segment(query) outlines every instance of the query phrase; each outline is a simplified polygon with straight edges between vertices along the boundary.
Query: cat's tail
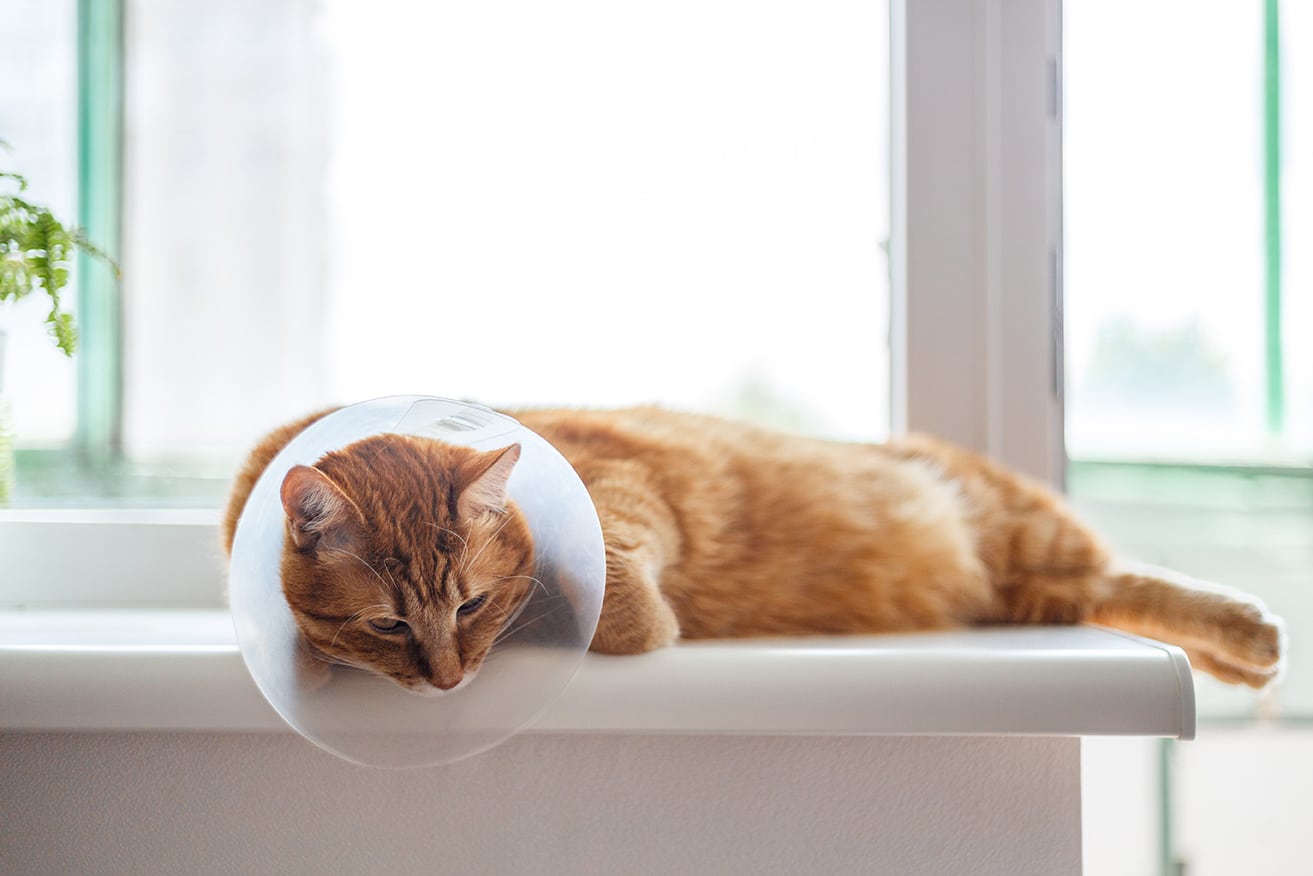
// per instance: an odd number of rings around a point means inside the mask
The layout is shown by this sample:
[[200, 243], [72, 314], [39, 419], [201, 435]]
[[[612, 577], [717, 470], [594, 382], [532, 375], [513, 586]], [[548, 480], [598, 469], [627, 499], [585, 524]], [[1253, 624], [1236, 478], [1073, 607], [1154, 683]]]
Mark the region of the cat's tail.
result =
[[1118, 563], [1104, 576], [1107, 586], [1086, 615], [1085, 620], [1179, 645], [1189, 655], [1192, 665], [1225, 681], [1262, 688], [1278, 677], [1282, 669], [1285, 640], [1283, 623], [1254, 597], [1216, 585], [1198, 581], [1178, 573], [1141, 564]]

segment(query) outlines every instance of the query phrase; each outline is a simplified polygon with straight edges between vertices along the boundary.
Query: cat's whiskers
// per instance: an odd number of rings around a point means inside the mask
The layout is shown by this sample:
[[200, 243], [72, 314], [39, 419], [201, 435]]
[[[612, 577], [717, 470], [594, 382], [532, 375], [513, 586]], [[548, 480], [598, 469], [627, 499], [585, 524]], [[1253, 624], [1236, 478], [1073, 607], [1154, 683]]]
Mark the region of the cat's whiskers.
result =
[[326, 655], [322, 657], [315, 656], [318, 661], [331, 665], [342, 666], [350, 668], [371, 671], [364, 665], [345, 658], [332, 655]]
[[[531, 619], [511, 628], [505, 629], [498, 633], [492, 644], [495, 646], [506, 638], [517, 634], [532, 625], [559, 611], [563, 606], [557, 605], [542, 612]], [[507, 622], [509, 627], [510, 621]]]
[[369, 455], [368, 459], [371, 463], [382, 454], [385, 449], [389, 449], [396, 444], [396, 436], [392, 434], [384, 434], [376, 437], [378, 438], [374, 443], [373, 452]]
[[508, 513], [502, 523], [480, 548], [468, 562], [463, 563], [458, 567], [459, 571], [464, 571], [474, 564], [482, 554], [495, 541], [497, 537], [513, 519], [512, 515]]
[[401, 593], [400, 588], [394, 577], [393, 577], [390, 569], [386, 565], [384, 568], [384, 572], [387, 576], [387, 580], [393, 591], [398, 597], [401, 597]]
[[356, 560], [367, 569], [383, 584], [389, 586], [391, 590], [395, 593], [397, 589], [395, 580], [390, 580], [384, 579], [377, 569], [356, 554], [343, 548], [332, 548], [331, 553], [346, 555]]
[[524, 609], [524, 604], [517, 605], [507, 605], [507, 607], [495, 609], [498, 611], [491, 623], [505, 625], [512, 622], [510, 621]]
[[460, 541], [463, 547], [462, 556], [463, 558], [464, 552], [468, 550], [468, 540], [458, 532], [452, 529], [430, 521], [424, 521], [425, 525], [430, 526], [441, 532], [447, 533]]
[[533, 585], [530, 590], [519, 599], [518, 603], [503, 613], [504, 617], [500, 622], [501, 626], [493, 641], [494, 645], [505, 636], [509, 634], [508, 629], [519, 617], [528, 606], [535, 598], [535, 589], [542, 588], [542, 596], [538, 601], [543, 604], [556, 599], [566, 598], [564, 594], [552, 594], [539, 578], [529, 575], [509, 575], [497, 577], [494, 583], [508, 580], [527, 579], [531, 581]]
[[[494, 578], [492, 583], [498, 583], [503, 581], [519, 579], [527, 579], [534, 583], [534, 589], [541, 588], [544, 594], [549, 596], [550, 594], [545, 584], [537, 577], [529, 575], [507, 575]], [[534, 590], [530, 589], [530, 596]]]
[[498, 632], [494, 637], [492, 645], [495, 645], [501, 638], [508, 628], [522, 613], [527, 607], [531, 600], [530, 594], [522, 598], [513, 606], [508, 606], [507, 609], [502, 611], [502, 615], [499, 621], [500, 626]]

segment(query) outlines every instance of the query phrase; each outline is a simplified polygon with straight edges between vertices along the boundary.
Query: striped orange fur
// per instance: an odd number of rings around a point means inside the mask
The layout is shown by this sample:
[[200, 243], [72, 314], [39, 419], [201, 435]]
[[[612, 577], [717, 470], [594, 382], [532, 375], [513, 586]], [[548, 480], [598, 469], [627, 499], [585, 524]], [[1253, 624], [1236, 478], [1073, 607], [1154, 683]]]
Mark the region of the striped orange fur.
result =
[[[1281, 661], [1281, 626], [1256, 600], [1173, 575], [1121, 566], [1054, 492], [969, 451], [926, 436], [914, 436], [879, 445], [840, 443], [777, 433], [742, 423], [648, 407], [613, 411], [525, 410], [508, 412], [552, 443], [570, 461], [589, 490], [602, 524], [607, 550], [607, 591], [592, 649], [604, 653], [635, 654], [685, 639], [928, 630], [995, 624], [1103, 624], [1180, 644], [1199, 668], [1227, 681], [1261, 687], [1275, 677]], [[278, 429], [257, 447], [236, 481], [223, 525], [226, 547], [250, 488], [273, 455], [314, 417]], [[390, 505], [377, 504], [353, 524], [376, 540], [364, 562], [376, 566], [401, 549], [416, 550], [405, 519], [388, 519]], [[339, 464], [368, 472], [369, 489], [411, 509], [433, 496], [416, 494], [412, 477], [346, 454]], [[341, 589], [317, 567], [313, 584], [299, 597], [313, 602], [315, 591]], [[482, 531], [457, 516], [442, 523], [469, 539]], [[454, 601], [435, 613], [455, 613]]]

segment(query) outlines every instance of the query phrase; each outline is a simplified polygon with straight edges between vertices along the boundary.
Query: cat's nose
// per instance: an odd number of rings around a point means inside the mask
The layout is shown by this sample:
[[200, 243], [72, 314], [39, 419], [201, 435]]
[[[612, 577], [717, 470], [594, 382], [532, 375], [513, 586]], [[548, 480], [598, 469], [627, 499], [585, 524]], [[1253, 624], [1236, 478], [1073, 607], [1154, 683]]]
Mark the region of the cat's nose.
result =
[[440, 688], [445, 691], [450, 691], [465, 679], [465, 673], [460, 670], [452, 672], [433, 672], [433, 674], [428, 676], [429, 683], [434, 687]]
[[429, 679], [430, 683], [441, 690], [449, 690], [460, 684], [464, 677], [464, 670], [458, 665], [436, 667], [430, 672]]
[[434, 635], [420, 662], [419, 668], [432, 686], [444, 691], [451, 690], [461, 683], [466, 674], [457, 645], [450, 631], [439, 630]]

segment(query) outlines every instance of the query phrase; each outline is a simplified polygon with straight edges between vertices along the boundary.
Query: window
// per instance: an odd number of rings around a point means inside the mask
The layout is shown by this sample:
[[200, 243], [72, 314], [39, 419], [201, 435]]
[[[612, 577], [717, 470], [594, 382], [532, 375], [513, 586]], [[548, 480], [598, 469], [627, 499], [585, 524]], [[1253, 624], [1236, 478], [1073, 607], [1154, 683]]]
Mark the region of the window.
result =
[[[1313, 667], [1303, 649], [1313, 612], [1308, 586], [1313, 566], [1313, 361], [1300, 337], [1313, 305], [1306, 240], [1310, 235], [1313, 80], [1313, 18], [1306, 3], [1069, 0], [1065, 9], [1067, 444], [1071, 459], [1068, 482], [1072, 500], [1125, 553], [1258, 594], [1287, 622], [1291, 645], [1283, 684], [1259, 696], [1199, 677], [1196, 682], [1201, 728], [1197, 744], [1117, 751], [1117, 758], [1138, 757], [1158, 774], [1141, 773], [1140, 789], [1161, 788], [1156, 839], [1162, 872], [1218, 873], [1286, 870], [1302, 851], [1283, 814], [1298, 795], [1284, 801], [1245, 793], [1245, 781], [1276, 791], [1293, 765], [1313, 752], [1306, 723], [1313, 710]], [[1128, 862], [1096, 849], [1108, 861], [1086, 861], [1089, 872], [1128, 872]], [[1148, 832], [1131, 814], [1118, 830], [1133, 837]], [[1087, 799], [1087, 812], [1100, 812], [1100, 801]], [[1126, 787], [1120, 787], [1116, 807], [1125, 806]]]
[[[1306, 255], [1295, 242], [1308, 236], [1310, 148], [1299, 149], [1313, 120], [1308, 95], [1313, 84], [1304, 46], [1313, 34], [1313, 21], [1294, 4], [1265, 4], [1160, 2], [1150, 4], [1069, 3], [1067, 23], [1068, 447], [1072, 457], [1071, 492], [1127, 552], [1260, 594], [1298, 630], [1313, 613], [1305, 585], [1313, 568], [1313, 459], [1311, 362], [1295, 328], [1313, 303]], [[1295, 715], [1313, 711], [1312, 671], [1295, 653], [1287, 681], [1275, 696]], [[1201, 684], [1204, 706], [1227, 716], [1253, 712], [1254, 699]], [[1174, 40], [1172, 62], [1164, 65], [1161, 47], [1187, 20], [1191, 38]], [[1139, 25], [1122, 26], [1133, 11]], [[1103, 63], [1110, 49], [1120, 62]]]
[[[1295, 3], [1280, 25], [1280, 46], [1265, 41], [1262, 4], [1159, 2], [1149, 4], [1069, 3], [1067, 62], [1067, 220], [1069, 399], [1068, 444], [1074, 456], [1306, 464], [1313, 456], [1313, 362], [1291, 327], [1308, 323], [1307, 254], [1296, 243], [1307, 237], [1307, 104], [1299, 101], [1307, 74], [1301, 44], [1308, 30]], [[1105, 64], [1108, 46], [1115, 46], [1120, 64]], [[1170, 63], [1162, 47], [1172, 33]], [[1134, 14], [1138, 26], [1125, 28], [1126, 16]]]
[[[0, 137], [9, 147], [0, 149], [0, 168], [25, 175], [29, 182], [28, 192], [32, 201], [50, 206], [60, 217], [77, 217], [78, 161], [77, 108], [78, 104], [76, 3], [71, 0], [6, 0], [0, 10], [6, 23], [20, 22], [23, 38], [7, 39], [4, 52], [0, 52], [0, 79], [10, 84], [0, 101]], [[75, 364], [56, 351], [44, 331], [45, 304], [34, 295], [18, 303], [0, 305], [0, 330], [6, 338], [0, 369], [0, 391], [7, 395], [31, 447], [70, 442], [75, 428]]]
[[[127, 0], [123, 3], [122, 387], [115, 401], [119, 458], [93, 475], [91, 488], [137, 495], [130, 501], [215, 504], [237, 459], [263, 431], [305, 410], [392, 393], [421, 392], [476, 398], [489, 403], [606, 405], [651, 402], [736, 414], [795, 429], [846, 438], [879, 439], [888, 431], [888, 12], [883, 4], [852, 0], [760, 6], [739, 1], [623, 8], [587, 0], [466, 9], [407, 0], [373, 4], [287, 0], [209, 5]], [[77, 431], [67, 417], [37, 430], [24, 403], [19, 405], [20, 503], [52, 502], [49, 492], [88, 490], [85, 480], [64, 487], [36, 476]]]

